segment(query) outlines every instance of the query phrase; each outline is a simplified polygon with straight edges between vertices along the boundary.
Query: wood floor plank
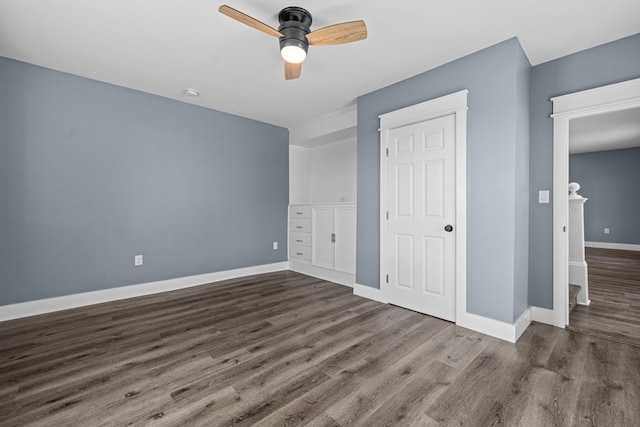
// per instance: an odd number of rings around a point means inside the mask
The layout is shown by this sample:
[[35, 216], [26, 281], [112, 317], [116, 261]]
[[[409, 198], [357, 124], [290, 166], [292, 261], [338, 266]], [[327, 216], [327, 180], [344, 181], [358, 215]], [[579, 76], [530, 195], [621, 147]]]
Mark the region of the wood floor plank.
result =
[[[367, 417], [391, 399], [395, 400], [398, 393], [411, 382], [413, 378], [429, 378], [433, 380], [432, 373], [426, 372], [435, 366], [441, 368], [443, 372], [456, 371], [441, 363], [432, 365], [439, 357], [447, 352], [450, 342], [458, 340], [464, 340], [470, 331], [448, 324], [430, 339], [426, 340], [410, 352], [400, 355], [397, 362], [386, 369], [380, 369], [379, 364], [375, 370], [376, 374], [369, 380], [354, 389], [346, 396], [325, 411], [343, 426], [352, 425]], [[401, 399], [409, 395], [403, 395]]]
[[[261, 422], [260, 425], [268, 425], [275, 426], [305, 423], [322, 416], [329, 407], [340, 402], [344, 403], [350, 395], [362, 390], [364, 379], [368, 377], [369, 373], [378, 373], [386, 370], [385, 360], [392, 360], [405, 359], [405, 352], [407, 348], [402, 346], [382, 346], [376, 355], [370, 352], [365, 359], [359, 358], [348, 359], [343, 357], [345, 353], [336, 354], [335, 358], [310, 369], [319, 369], [328, 374], [327, 367], [335, 367], [336, 359], [343, 363], [341, 368], [337, 369], [338, 373], [332, 373], [332, 378]], [[432, 323], [418, 323], [415, 316], [409, 316], [394, 327], [389, 327], [388, 336], [400, 335], [398, 342], [404, 342], [408, 339], [415, 342], [416, 347], [421, 341], [410, 338], [415, 331], [420, 331], [425, 334], [422, 341], [427, 341], [444, 328], [452, 328], [453, 326], [437, 319], [431, 319]], [[403, 372], [411, 368], [404, 366], [395, 370]], [[345, 425], [342, 421], [331, 418], [341, 425]], [[413, 360], [414, 368], [420, 363]], [[397, 353], [390, 357], [384, 357], [390, 353]], [[346, 353], [353, 357], [355, 353]], [[366, 345], [366, 339], [361, 344]], [[413, 350], [410, 354], [417, 353]]]
[[[588, 337], [588, 350], [585, 364], [588, 371], [594, 373], [590, 377], [583, 381], [578, 400], [578, 415], [581, 419], [588, 420], [594, 425], [640, 425], [640, 387], [639, 383], [628, 382], [627, 374], [630, 370], [630, 365], [638, 365], [638, 358], [632, 356], [631, 360], [620, 356], [624, 353], [633, 354], [627, 350], [625, 351], [620, 343], [613, 343], [593, 337]], [[633, 410], [627, 412], [622, 409], [629, 402]]]
[[375, 425], [386, 426], [406, 426], [435, 424], [435, 420], [425, 416], [424, 410], [444, 392], [456, 374], [455, 369], [436, 360], [429, 364], [425, 364], [426, 368], [420, 370], [419, 374], [410, 376], [408, 382], [400, 389], [393, 388], [383, 391], [388, 394], [372, 412], [362, 417], [351, 417], [352, 423], [347, 424], [362, 427]]
[[[304, 424], [307, 427], [342, 427], [337, 422], [330, 417], [325, 414], [323, 414], [311, 421]], [[295, 421], [294, 423], [290, 423], [290, 425], [296, 425]]]
[[426, 415], [438, 422], [449, 425], [455, 424], [464, 425], [494, 425], [504, 409], [503, 404], [511, 385], [529, 365], [526, 361], [518, 356], [515, 346], [503, 342], [488, 347], [479, 354], [470, 365], [460, 371], [458, 376], [451, 385], [426, 411]]
[[[514, 345], [418, 313], [353, 296], [352, 289], [288, 271], [265, 274], [0, 323], [0, 426], [229, 426], [233, 425], [334, 427], [353, 426], [510, 425], [640, 425], [640, 347], [595, 336], [533, 323]], [[607, 303], [594, 311], [610, 322], [635, 320], [637, 305], [624, 279], [593, 295], [602, 295]], [[604, 275], [624, 271], [636, 258], [627, 256], [604, 268]], [[626, 319], [605, 310], [624, 305], [629, 309]]]
[[[192, 382], [172, 392], [172, 397], [177, 401], [188, 399], [200, 399], [201, 396], [223, 387], [232, 386], [238, 391], [245, 392], [247, 388], [257, 384], [262, 389], [271, 385], [271, 380], [278, 372], [283, 371], [285, 375], [294, 376], [300, 373], [300, 364], [292, 364], [292, 360], [300, 359], [304, 362], [316, 362], [352, 346], [369, 335], [354, 335], [352, 331], [346, 330], [339, 336], [330, 336], [322, 331], [306, 336], [296, 336], [269, 348], [265, 351], [264, 347], [258, 352], [253, 353], [253, 357], [212, 375], [204, 375]], [[306, 367], [303, 362], [302, 371]]]
[[519, 378], [511, 384], [511, 388], [505, 399], [499, 419], [502, 424], [509, 426], [555, 426], [566, 425], [559, 420], [558, 403], [556, 397], [556, 388], [558, 383], [563, 382], [560, 374], [532, 365], [529, 369], [523, 370]]
[[456, 340], [449, 341], [446, 351], [441, 354], [437, 360], [452, 367], [459, 369], [463, 369], [474, 360], [477, 355], [481, 352], [493, 341], [483, 334], [458, 328], [458, 332], [456, 336]]
[[574, 332], [561, 334], [545, 367], [549, 371], [559, 374], [560, 378], [555, 385], [553, 398], [557, 423], [559, 425], [577, 425], [581, 421], [578, 410], [578, 400], [582, 389], [582, 385], [593, 373], [586, 375], [587, 369], [586, 363], [589, 341], [587, 335]]
[[585, 254], [588, 266], [589, 296], [592, 303], [588, 306], [577, 306], [570, 312], [569, 329], [635, 345], [640, 347], [640, 251], [630, 251], [595, 248], [586, 248]]
[[263, 391], [259, 398], [247, 402], [238, 409], [235, 414], [222, 421], [220, 425], [225, 426], [249, 426], [254, 424], [259, 420], [268, 416], [291, 401], [327, 381], [331, 378], [324, 373], [314, 370], [309, 372], [305, 372], [295, 377], [290, 381], [274, 389], [268, 389]]

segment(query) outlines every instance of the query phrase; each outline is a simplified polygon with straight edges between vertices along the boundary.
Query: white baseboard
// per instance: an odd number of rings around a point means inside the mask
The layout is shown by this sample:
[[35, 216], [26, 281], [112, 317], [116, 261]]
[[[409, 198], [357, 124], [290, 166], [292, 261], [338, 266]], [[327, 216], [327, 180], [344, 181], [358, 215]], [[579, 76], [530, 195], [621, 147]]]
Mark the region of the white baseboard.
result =
[[[493, 319], [467, 312], [456, 315], [456, 325], [504, 340], [510, 342], [515, 343], [530, 324], [532, 320], [532, 311], [530, 306], [525, 311], [514, 324], [498, 321]], [[388, 303], [382, 294], [380, 289], [374, 288], [356, 283], [354, 286], [354, 295], [360, 296], [365, 298], [383, 303]]]
[[636, 251], [640, 251], [640, 245], [636, 244], [617, 243], [603, 242], [599, 242], [585, 241], [585, 246], [587, 247], [608, 249], [625, 250]]
[[513, 343], [515, 343], [519, 337], [524, 331], [531, 321], [531, 316], [528, 308], [519, 319], [513, 324], [508, 323], [467, 312], [457, 315], [456, 325], [498, 338]]
[[289, 269], [289, 262], [276, 263], [210, 273], [166, 280], [119, 287], [45, 299], [0, 306], [0, 321], [4, 321], [14, 319], [100, 303], [147, 295], [207, 284], [213, 282], [227, 280], [247, 276], [285, 270]]
[[[510, 342], [515, 343], [532, 321], [531, 307], [526, 310], [514, 324], [510, 324], [467, 312], [457, 315], [456, 325], [482, 333]], [[356, 283], [354, 286], [354, 295], [360, 296], [365, 298], [383, 303], [388, 303], [383, 297], [380, 289], [374, 288]]]
[[554, 312], [552, 309], [548, 309], [534, 306], [530, 306], [531, 314], [532, 321], [534, 321], [554, 326]]
[[308, 262], [291, 259], [289, 262], [289, 268], [293, 271], [304, 274], [350, 287], [354, 287], [355, 278], [355, 274], [346, 273], [315, 266]]
[[514, 324], [515, 328], [515, 338], [514, 342], [516, 342], [525, 331], [532, 322], [532, 314], [531, 307], [528, 307]]
[[533, 306], [529, 306], [513, 325], [469, 313], [465, 313], [466, 321], [472, 320], [473, 324], [457, 322], [458, 326], [464, 327], [511, 342], [515, 343], [526, 330], [533, 320], [534, 321], [554, 326], [554, 314], [553, 310]]
[[355, 282], [353, 290], [354, 295], [355, 295], [372, 300], [383, 303], [387, 303], [387, 301], [383, 298], [381, 290], [377, 288], [374, 288], [356, 283]]

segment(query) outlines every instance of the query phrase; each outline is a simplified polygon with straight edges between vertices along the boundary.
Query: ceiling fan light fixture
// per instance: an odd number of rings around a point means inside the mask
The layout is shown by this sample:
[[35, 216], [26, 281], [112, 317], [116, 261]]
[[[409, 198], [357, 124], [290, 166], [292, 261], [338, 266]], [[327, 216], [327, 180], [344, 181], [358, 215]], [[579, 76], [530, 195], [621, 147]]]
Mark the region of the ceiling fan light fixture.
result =
[[293, 64], [299, 64], [303, 62], [306, 57], [309, 45], [306, 36], [310, 31], [310, 26], [312, 22], [311, 14], [303, 8], [293, 6], [282, 9], [278, 17], [280, 24], [278, 30], [282, 36], [280, 39], [280, 48], [283, 59], [287, 62]]
[[281, 50], [281, 54], [284, 60], [289, 63], [298, 64], [303, 62], [306, 57], [307, 52], [304, 48], [296, 44], [290, 44], [282, 47]]
[[312, 17], [308, 11], [300, 7], [294, 6], [286, 7], [279, 12], [278, 17], [279, 26], [277, 30], [270, 26], [226, 5], [219, 6], [219, 12], [241, 23], [270, 35], [278, 38], [282, 58], [285, 60], [284, 76], [287, 81], [299, 78], [301, 73], [301, 64], [305, 59], [310, 45], [332, 45], [349, 43], [367, 39], [367, 28], [363, 20], [346, 22], [327, 26], [311, 32]]

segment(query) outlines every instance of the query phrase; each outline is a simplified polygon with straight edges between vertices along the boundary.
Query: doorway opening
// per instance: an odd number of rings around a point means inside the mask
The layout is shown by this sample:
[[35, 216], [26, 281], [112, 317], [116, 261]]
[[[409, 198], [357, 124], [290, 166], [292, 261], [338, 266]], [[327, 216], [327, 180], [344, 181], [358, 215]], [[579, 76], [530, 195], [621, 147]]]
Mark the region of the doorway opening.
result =
[[640, 107], [640, 78], [624, 82], [553, 98], [554, 150], [553, 177], [553, 307], [553, 321], [555, 326], [566, 328], [569, 322], [568, 237], [567, 232], [568, 220], [569, 147], [570, 125], [571, 121], [583, 118], [591, 118], [604, 114], [623, 111]]
[[640, 214], [640, 108], [633, 108], [571, 120], [569, 132], [569, 181], [579, 183], [581, 197], [570, 197], [570, 223], [576, 215], [571, 206], [584, 201], [584, 250], [577, 255], [587, 262], [587, 280], [584, 287], [588, 294], [574, 300], [572, 291], [582, 276], [575, 274], [572, 262], [575, 236], [570, 235], [577, 225], [571, 223], [570, 232], [569, 303], [569, 329], [617, 340], [640, 346], [640, 224], [636, 221]]
[[636, 346], [640, 346], [640, 251], [622, 250], [604, 248], [586, 247], [586, 259], [588, 267], [590, 305], [578, 305], [570, 311], [568, 329], [627, 343]]

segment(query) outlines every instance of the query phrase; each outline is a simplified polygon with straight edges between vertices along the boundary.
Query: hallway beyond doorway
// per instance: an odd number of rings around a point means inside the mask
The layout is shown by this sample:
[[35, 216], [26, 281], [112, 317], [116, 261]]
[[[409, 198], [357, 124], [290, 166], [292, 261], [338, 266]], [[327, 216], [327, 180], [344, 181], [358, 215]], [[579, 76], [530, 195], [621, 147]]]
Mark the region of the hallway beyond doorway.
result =
[[586, 248], [586, 260], [588, 265], [589, 289], [590, 306], [578, 305], [570, 314], [569, 329], [640, 346], [640, 252], [633, 251], [593, 248]]

